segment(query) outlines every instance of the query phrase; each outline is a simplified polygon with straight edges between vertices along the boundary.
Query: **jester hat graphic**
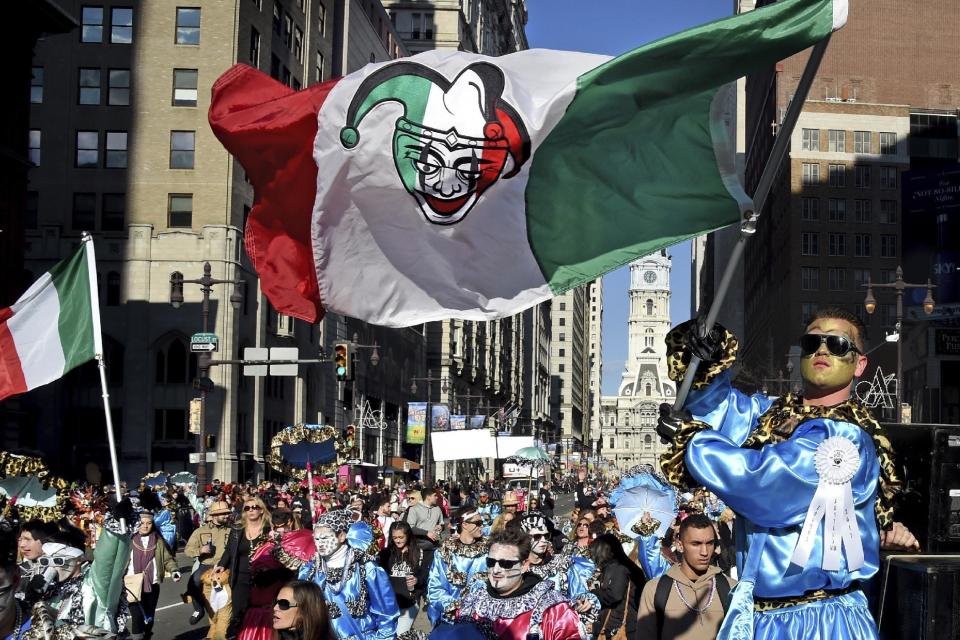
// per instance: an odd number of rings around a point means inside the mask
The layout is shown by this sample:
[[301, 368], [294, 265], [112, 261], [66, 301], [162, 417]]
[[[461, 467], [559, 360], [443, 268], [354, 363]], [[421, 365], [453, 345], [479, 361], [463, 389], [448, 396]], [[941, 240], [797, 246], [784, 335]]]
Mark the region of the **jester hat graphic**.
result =
[[347, 149], [354, 149], [360, 141], [359, 124], [383, 102], [395, 102], [402, 106], [405, 112], [395, 123], [393, 142], [393, 157], [400, 180], [429, 222], [442, 225], [454, 224], [464, 218], [484, 191], [500, 178], [509, 179], [517, 173], [530, 155], [530, 141], [525, 126], [515, 110], [502, 99], [505, 78], [499, 68], [487, 62], [473, 63], [462, 70], [452, 82], [434, 70], [416, 63], [398, 62], [381, 68], [366, 78], [357, 90], [348, 108], [345, 127], [340, 132], [341, 144]]

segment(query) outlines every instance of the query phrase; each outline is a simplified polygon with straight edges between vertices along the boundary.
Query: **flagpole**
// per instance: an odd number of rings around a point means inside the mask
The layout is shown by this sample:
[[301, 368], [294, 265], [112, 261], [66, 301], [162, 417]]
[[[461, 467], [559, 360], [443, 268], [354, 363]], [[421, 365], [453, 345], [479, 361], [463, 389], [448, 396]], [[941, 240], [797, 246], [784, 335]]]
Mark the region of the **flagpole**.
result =
[[[118, 461], [109, 401], [109, 395], [106, 374], [106, 368], [103, 349], [98, 286], [96, 274], [96, 262], [93, 237], [85, 231], [82, 235], [85, 252], [90, 290], [95, 359], [97, 360], [103, 400], [108, 443], [116, 496], [118, 507], [122, 499], [118, 467]], [[125, 518], [120, 518], [121, 528], [126, 532], [126, 525]]]
[[[790, 139], [831, 38], [830, 34], [814, 46], [796, 90], [789, 104], [781, 126], [753, 196], [754, 205], [752, 211], [745, 212], [738, 240], [732, 251], [720, 281], [716, 294], [706, 317], [704, 331], [706, 336], [713, 329], [718, 315], [729, 289], [734, 272], [741, 261], [748, 238], [754, 235], [759, 217], [763, 210], [774, 180], [786, 155]], [[701, 360], [693, 354], [690, 362], [673, 406], [674, 411], [679, 411], [685, 403]]]

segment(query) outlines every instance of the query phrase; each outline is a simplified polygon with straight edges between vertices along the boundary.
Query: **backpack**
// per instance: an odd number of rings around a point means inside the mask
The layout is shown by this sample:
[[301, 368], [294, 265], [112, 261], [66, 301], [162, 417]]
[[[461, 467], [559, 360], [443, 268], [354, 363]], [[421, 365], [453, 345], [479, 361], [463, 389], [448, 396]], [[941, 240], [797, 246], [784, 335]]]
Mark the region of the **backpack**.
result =
[[[658, 581], [654, 598], [654, 607], [656, 616], [657, 628], [657, 639], [662, 639], [665, 617], [665, 609], [668, 598], [675, 581], [668, 574], [663, 574]], [[724, 614], [726, 613], [729, 605], [731, 588], [729, 580], [726, 575], [721, 573], [718, 578], [716, 585], [717, 591]]]

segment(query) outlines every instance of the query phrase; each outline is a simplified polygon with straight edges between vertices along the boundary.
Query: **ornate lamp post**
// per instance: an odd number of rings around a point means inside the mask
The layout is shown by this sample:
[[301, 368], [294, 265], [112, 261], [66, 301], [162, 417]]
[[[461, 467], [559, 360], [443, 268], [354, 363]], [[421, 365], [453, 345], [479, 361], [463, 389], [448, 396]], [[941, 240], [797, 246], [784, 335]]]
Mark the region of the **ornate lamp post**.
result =
[[873, 288], [894, 290], [896, 295], [896, 329], [898, 334], [897, 347], [897, 370], [896, 374], [897, 386], [896, 396], [897, 402], [897, 421], [902, 422], [902, 396], [903, 382], [902, 378], [903, 306], [902, 299], [904, 290], [908, 288], [921, 287], [926, 287], [927, 293], [922, 305], [925, 314], [930, 315], [936, 306], [931, 292], [934, 287], [928, 277], [926, 285], [904, 282], [902, 267], [898, 266], [895, 273], [895, 281], [888, 283], [873, 283], [868, 279], [866, 295], [864, 301], [864, 307], [868, 314], [872, 314], [876, 310], [877, 302], [873, 292]]

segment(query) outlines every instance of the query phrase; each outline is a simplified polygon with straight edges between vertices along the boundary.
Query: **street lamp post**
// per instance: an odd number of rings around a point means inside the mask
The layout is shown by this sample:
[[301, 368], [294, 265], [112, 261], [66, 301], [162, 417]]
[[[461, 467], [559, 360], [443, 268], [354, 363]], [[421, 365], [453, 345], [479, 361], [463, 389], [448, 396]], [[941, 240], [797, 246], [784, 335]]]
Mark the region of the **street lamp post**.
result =
[[898, 334], [897, 347], [897, 370], [896, 374], [897, 388], [896, 392], [897, 404], [897, 421], [902, 423], [902, 391], [903, 387], [902, 370], [903, 315], [903, 306], [902, 299], [904, 290], [908, 288], [915, 288], [926, 287], [927, 293], [922, 305], [925, 314], [929, 315], [933, 312], [935, 305], [931, 290], [936, 286], [931, 284], [929, 277], [926, 284], [917, 284], [904, 282], [902, 267], [898, 265], [895, 274], [895, 281], [888, 283], [873, 283], [868, 277], [867, 290], [864, 302], [864, 307], [868, 314], [872, 314], [876, 310], [877, 302], [873, 292], [873, 288], [894, 290], [896, 295], [896, 329]]
[[427, 382], [427, 403], [425, 421], [425, 441], [423, 447], [421, 457], [422, 481], [425, 487], [432, 478], [430, 471], [430, 437], [432, 422], [432, 400], [431, 396], [432, 388], [432, 383], [436, 381], [441, 383], [441, 392], [446, 393], [449, 389], [448, 384], [448, 380], [446, 376], [434, 377], [432, 374], [432, 369], [429, 369], [426, 377], [412, 377], [410, 390], [411, 394], [416, 395], [417, 391], [416, 381]]
[[[197, 284], [201, 286], [202, 296], [201, 313], [203, 334], [208, 332], [210, 305], [210, 295], [213, 291], [213, 286], [219, 284], [234, 284], [234, 290], [229, 299], [235, 310], [239, 310], [243, 300], [243, 296], [240, 280], [224, 280], [212, 278], [212, 270], [209, 262], [205, 262], [203, 268], [203, 277], [196, 279], [185, 279], [181, 272], [175, 271], [170, 275], [170, 303], [176, 310], [184, 303], [183, 284]], [[199, 459], [196, 476], [198, 489], [206, 486], [206, 444], [205, 421], [206, 397], [213, 384], [208, 376], [211, 358], [209, 351], [198, 354], [198, 376], [194, 383], [195, 388], [199, 389], [201, 401], [198, 434], [199, 442], [198, 451]]]

